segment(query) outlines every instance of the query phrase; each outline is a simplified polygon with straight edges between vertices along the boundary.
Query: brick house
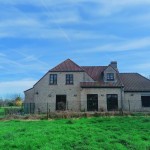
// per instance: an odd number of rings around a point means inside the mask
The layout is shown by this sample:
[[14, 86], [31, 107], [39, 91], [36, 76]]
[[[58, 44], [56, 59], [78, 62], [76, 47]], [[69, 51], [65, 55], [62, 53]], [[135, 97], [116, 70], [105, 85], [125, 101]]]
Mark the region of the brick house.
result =
[[150, 111], [150, 80], [137, 73], [119, 73], [117, 66], [117, 62], [113, 61], [107, 66], [80, 66], [75, 63], [72, 60], [68, 59], [66, 60], [49, 71], [30, 89], [24, 92], [25, 94], [25, 100], [24, 104], [26, 109], [31, 109], [36, 112], [40, 109], [42, 112], [46, 112], [48, 106], [50, 111], [62, 110], [85, 111], [110, 111], [117, 110], [121, 109], [125, 111]]

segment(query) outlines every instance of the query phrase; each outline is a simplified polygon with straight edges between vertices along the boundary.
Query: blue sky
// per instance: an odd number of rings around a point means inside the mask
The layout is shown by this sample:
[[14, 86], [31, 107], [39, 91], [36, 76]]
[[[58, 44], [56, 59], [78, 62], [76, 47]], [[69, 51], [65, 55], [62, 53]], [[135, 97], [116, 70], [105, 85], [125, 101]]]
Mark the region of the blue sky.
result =
[[146, 77], [150, 75], [150, 0], [80, 0], [61, 0], [59, 1], [53, 0], [0, 0], [0, 78], [0, 97], [6, 97], [14, 93], [23, 93], [23, 91], [29, 88], [45, 74], [48, 70], [67, 58], [71, 59], [80, 65], [108, 65], [113, 60], [118, 61], [118, 65], [120, 72], [136, 72], [140, 73]]

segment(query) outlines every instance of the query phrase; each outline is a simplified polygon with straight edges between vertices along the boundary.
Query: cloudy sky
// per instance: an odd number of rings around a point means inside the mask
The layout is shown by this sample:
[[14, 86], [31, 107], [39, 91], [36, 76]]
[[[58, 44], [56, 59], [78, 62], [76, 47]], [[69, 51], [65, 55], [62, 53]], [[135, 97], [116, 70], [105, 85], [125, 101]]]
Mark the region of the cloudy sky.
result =
[[110, 61], [114, 60], [118, 61], [118, 65], [120, 72], [137, 72], [142, 74], [146, 77], [150, 75], [150, 0], [0, 0], [0, 97], [5, 97], [13, 93], [20, 93], [29, 88], [45, 74], [48, 70], [67, 58], [71, 59], [80, 65], [108, 65]]

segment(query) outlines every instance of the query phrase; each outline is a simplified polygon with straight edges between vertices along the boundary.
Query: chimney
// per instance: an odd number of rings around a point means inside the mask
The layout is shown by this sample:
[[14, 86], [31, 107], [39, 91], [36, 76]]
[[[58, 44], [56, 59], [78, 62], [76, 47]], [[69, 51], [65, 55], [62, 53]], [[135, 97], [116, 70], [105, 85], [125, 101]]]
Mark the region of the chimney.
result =
[[111, 61], [110, 65], [115, 69], [117, 69], [117, 61]]

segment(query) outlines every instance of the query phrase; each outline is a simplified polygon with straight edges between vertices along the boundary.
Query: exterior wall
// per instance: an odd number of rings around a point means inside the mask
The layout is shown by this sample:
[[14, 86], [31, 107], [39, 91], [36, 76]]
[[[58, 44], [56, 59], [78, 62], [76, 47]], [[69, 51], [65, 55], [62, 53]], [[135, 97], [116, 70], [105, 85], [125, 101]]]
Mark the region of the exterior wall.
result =
[[98, 110], [104, 109], [102, 110], [107, 111], [107, 94], [118, 94], [118, 108], [121, 109], [121, 89], [119, 88], [83, 88], [81, 91], [81, 110], [83, 110], [87, 111], [87, 94], [98, 94]]
[[25, 91], [25, 95], [24, 108], [24, 112], [28, 114], [29, 113], [34, 113], [34, 89], [33, 88], [27, 91]]
[[25, 91], [25, 103], [30, 103], [34, 102], [34, 89], [33, 88], [27, 91]]
[[[35, 93], [39, 92], [37, 93], [39, 94], [34, 94], [35, 110], [35, 112], [37, 112], [39, 107], [39, 109], [43, 112], [47, 112], [47, 106], [49, 110], [50, 108], [50, 111], [55, 111], [56, 109], [56, 95], [66, 95], [67, 107], [70, 110], [79, 111], [80, 109], [80, 82], [90, 81], [91, 82], [94, 80], [90, 77], [84, 72], [50, 72], [35, 85], [34, 88]], [[50, 74], [57, 74], [57, 85], [49, 85], [49, 78]], [[72, 85], [66, 85], [66, 74], [73, 74], [74, 76], [74, 84]], [[48, 107], [47, 105], [48, 102]]]
[[107, 73], [114, 73], [114, 78], [116, 80], [111, 82], [116, 82], [117, 80], [116, 74], [116, 70], [114, 70], [110, 65], [104, 72], [104, 81], [106, 82], [110, 82], [112, 81], [107, 81]]
[[[25, 92], [25, 103], [35, 103], [35, 112], [37, 112], [39, 107], [39, 109], [43, 112], [47, 112], [47, 107], [51, 111], [55, 111], [56, 107], [56, 95], [66, 95], [67, 104], [67, 108], [74, 111], [87, 110], [87, 94], [98, 94], [98, 108], [99, 110], [103, 109], [103, 110], [107, 111], [107, 99], [106, 95], [109, 94], [118, 94], [118, 102], [119, 110], [121, 107], [121, 89], [119, 88], [80, 88], [80, 82], [94, 82], [92, 78], [88, 76], [85, 72], [52, 72], [45, 75], [33, 88]], [[123, 99], [123, 110], [128, 111], [130, 110], [131, 112], [138, 111], [150, 111], [150, 107], [142, 107], [141, 99], [141, 95], [148, 94], [150, 95], [150, 93], [138, 92], [124, 92], [122, 93]], [[49, 75], [52, 74], [57, 74], [57, 85], [49, 85]], [[74, 84], [72, 85], [66, 85], [66, 74], [73, 74], [74, 76]], [[116, 71], [110, 67], [110, 69], [106, 70], [105, 69], [106, 73], [110, 71]], [[48, 102], [48, 107], [47, 105]]]
[[147, 95], [150, 95], [150, 93], [138, 92], [125, 92], [124, 96], [124, 100], [123, 107], [124, 105], [124, 110], [133, 112], [136, 111], [140, 111], [138, 112], [143, 111], [150, 111], [150, 107], [142, 107], [141, 96], [149, 94]]

